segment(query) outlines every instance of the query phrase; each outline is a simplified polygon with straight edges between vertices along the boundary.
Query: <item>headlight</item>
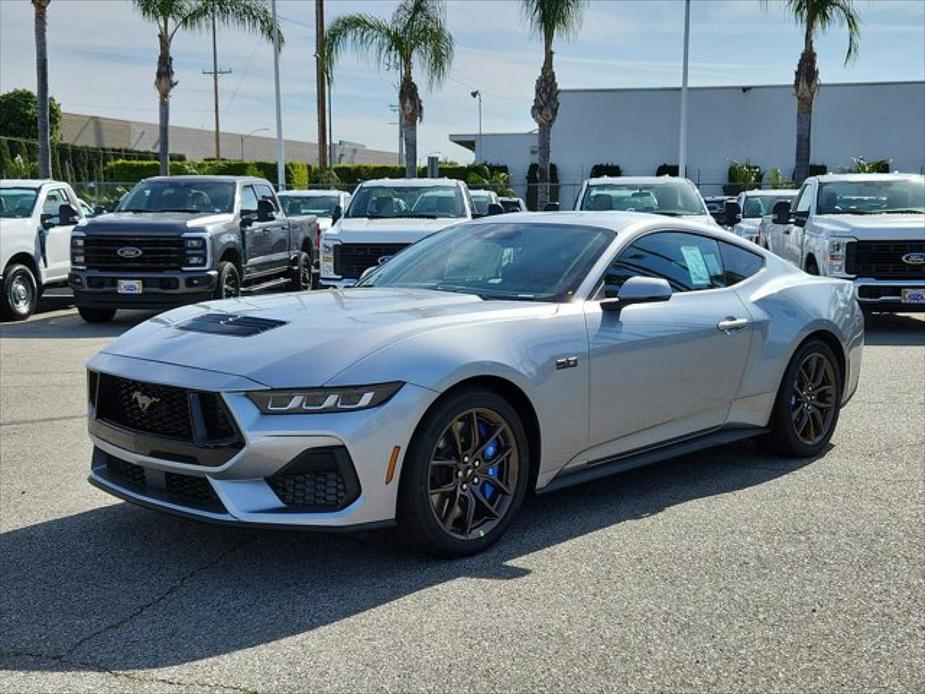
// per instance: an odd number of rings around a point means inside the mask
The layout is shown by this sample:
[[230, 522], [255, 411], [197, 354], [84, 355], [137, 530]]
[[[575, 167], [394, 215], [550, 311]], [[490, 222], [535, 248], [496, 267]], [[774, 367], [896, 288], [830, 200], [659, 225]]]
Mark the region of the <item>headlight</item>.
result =
[[194, 268], [205, 267], [207, 263], [207, 239], [201, 236], [183, 237], [183, 246], [185, 257], [184, 268], [189, 269]]
[[256, 391], [247, 393], [248, 397], [260, 410], [263, 414], [314, 414], [353, 411], [377, 407], [387, 401], [399, 391], [403, 382], [390, 382], [365, 386], [352, 386], [333, 388]]
[[847, 252], [849, 244], [855, 242], [855, 239], [845, 238], [832, 238], [827, 241], [827, 249], [826, 260], [828, 275], [836, 275], [845, 274], [845, 264]]
[[205, 239], [201, 238], [185, 238], [185, 249], [200, 249], [204, 248], [205, 244]]
[[83, 265], [85, 262], [85, 256], [81, 254], [72, 254], [72, 264], [77, 265]]
[[326, 240], [322, 240], [320, 248], [320, 266], [321, 274], [325, 276], [331, 276], [335, 274], [334, 269], [334, 249], [337, 244]]
[[72, 236], [71, 241], [72, 248], [83, 248], [85, 244], [85, 238], [78, 236]]

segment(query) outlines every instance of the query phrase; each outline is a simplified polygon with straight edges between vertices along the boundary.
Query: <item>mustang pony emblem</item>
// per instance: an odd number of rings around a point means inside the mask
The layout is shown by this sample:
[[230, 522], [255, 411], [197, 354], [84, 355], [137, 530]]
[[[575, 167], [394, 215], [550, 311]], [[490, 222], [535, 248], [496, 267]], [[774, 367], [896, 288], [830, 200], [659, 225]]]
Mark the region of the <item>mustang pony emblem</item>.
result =
[[141, 411], [145, 415], [149, 408], [154, 404], [160, 401], [160, 398], [145, 395], [137, 390], [132, 393], [131, 397], [133, 401]]

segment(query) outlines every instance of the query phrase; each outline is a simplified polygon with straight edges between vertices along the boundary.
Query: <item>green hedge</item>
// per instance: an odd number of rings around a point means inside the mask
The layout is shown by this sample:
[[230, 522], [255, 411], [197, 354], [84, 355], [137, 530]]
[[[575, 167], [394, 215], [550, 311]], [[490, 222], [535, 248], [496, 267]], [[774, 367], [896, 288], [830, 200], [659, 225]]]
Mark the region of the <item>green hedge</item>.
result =
[[608, 163], [599, 163], [594, 165], [593, 164], [589, 177], [593, 178], [605, 176], [609, 176], [618, 177], [622, 175], [622, 169], [620, 165]]
[[823, 164], [815, 164], [811, 163], [808, 167], [808, 176], [813, 176], [824, 175], [828, 173], [828, 169], [827, 165]]
[[[405, 178], [405, 169], [403, 165], [371, 164], [339, 164], [331, 167], [341, 184], [346, 185], [358, 184], [365, 181], [383, 178]], [[475, 173], [481, 178], [490, 178], [493, 173], [502, 172], [509, 173], [507, 166], [494, 164], [471, 164], [467, 165], [451, 164], [441, 164], [439, 168], [439, 176], [458, 180], [467, 181], [471, 174]], [[426, 167], [419, 167], [417, 176], [422, 177], [426, 176]]]
[[[206, 160], [195, 162], [171, 162], [169, 170], [171, 175], [213, 175], [258, 176], [275, 183], [277, 176], [276, 162], [239, 160]], [[104, 168], [103, 180], [130, 183], [135, 183], [145, 178], [159, 175], [160, 167], [158, 161], [136, 161], [119, 160], [108, 163]], [[294, 188], [305, 188], [309, 185], [310, 165], [299, 162], [288, 162], [285, 168], [287, 187]]]
[[[528, 184], [527, 189], [526, 202], [528, 210], [537, 211], [538, 191], [537, 180], [538, 164], [534, 162], [530, 164], [527, 172], [526, 179]], [[549, 202], [559, 202], [559, 181], [556, 163], [550, 163]]]

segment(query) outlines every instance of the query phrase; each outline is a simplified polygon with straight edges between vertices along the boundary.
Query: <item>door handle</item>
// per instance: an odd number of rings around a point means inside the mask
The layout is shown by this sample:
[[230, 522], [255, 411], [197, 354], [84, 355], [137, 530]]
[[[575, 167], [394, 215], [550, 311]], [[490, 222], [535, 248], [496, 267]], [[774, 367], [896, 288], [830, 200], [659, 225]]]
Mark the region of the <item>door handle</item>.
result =
[[727, 317], [729, 318], [722, 320], [717, 323], [717, 329], [731, 336], [747, 326], [749, 321], [744, 318]]

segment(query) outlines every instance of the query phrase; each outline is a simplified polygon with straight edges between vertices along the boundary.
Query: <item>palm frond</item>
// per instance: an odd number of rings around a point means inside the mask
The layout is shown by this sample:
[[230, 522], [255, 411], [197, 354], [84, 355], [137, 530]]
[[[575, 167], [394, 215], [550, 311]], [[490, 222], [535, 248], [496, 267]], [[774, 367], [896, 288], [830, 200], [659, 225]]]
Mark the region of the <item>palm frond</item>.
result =
[[[848, 36], [849, 42], [844, 61], [846, 65], [853, 61], [857, 56], [859, 49], [861, 26], [862, 22], [853, 0], [782, 0], [783, 4], [798, 24], [804, 27], [808, 36], [813, 36], [816, 30], [826, 31], [833, 26], [845, 26], [848, 30]], [[770, 5], [769, 0], [762, 0], [765, 6]]]
[[333, 66], [344, 50], [349, 48], [358, 54], [372, 53], [380, 65], [384, 64], [387, 68], [400, 61], [397, 38], [391, 26], [380, 18], [362, 13], [339, 16], [331, 24], [326, 33], [325, 46], [326, 50], [325, 63], [329, 81], [333, 82]]
[[454, 40], [446, 25], [446, 15], [445, 4], [440, 0], [413, 0], [399, 6], [393, 17], [393, 24], [401, 28], [408, 54], [424, 72], [430, 85], [436, 86], [445, 79], [451, 67], [454, 55]]
[[583, 11], [588, 4], [587, 0], [522, 0], [522, 6], [523, 12], [534, 33], [545, 41], [546, 45], [551, 45], [556, 35], [566, 38], [574, 36], [581, 27]]
[[[273, 41], [273, 29], [272, 14], [267, 0], [198, 0], [180, 22], [180, 28], [204, 31], [210, 30], [213, 14], [217, 23], [225, 28], [240, 29], [255, 34], [268, 41]], [[281, 29], [278, 29], [278, 37], [280, 48], [284, 43], [284, 37]]]

